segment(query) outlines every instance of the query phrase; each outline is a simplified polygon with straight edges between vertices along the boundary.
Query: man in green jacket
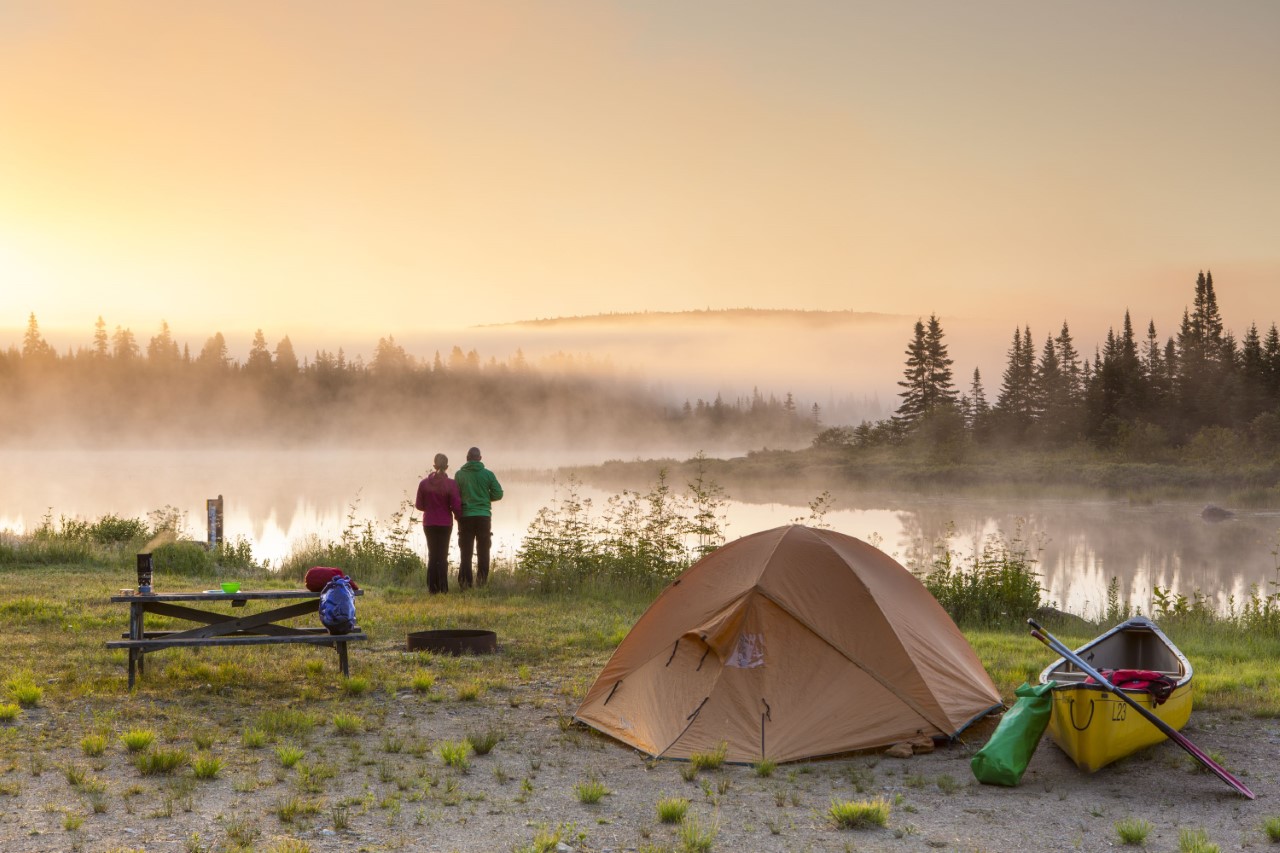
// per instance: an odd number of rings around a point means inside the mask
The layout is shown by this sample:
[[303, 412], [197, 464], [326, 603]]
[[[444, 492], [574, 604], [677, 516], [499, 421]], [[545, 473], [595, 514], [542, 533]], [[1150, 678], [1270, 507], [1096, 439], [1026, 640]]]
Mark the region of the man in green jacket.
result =
[[484, 466], [479, 448], [471, 447], [467, 454], [467, 462], [458, 469], [455, 478], [461, 496], [462, 512], [459, 521], [459, 543], [461, 562], [459, 573], [459, 585], [463, 590], [472, 586], [472, 561], [473, 547], [476, 554], [477, 570], [476, 581], [480, 587], [487, 583], [490, 564], [492, 503], [503, 498], [503, 491], [495, 475]]

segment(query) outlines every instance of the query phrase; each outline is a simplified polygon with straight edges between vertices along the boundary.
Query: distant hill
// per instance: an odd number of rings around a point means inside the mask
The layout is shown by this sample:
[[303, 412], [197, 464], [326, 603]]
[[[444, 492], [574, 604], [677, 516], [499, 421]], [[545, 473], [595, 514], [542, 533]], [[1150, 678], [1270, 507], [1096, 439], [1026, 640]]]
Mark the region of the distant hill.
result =
[[631, 326], [645, 324], [695, 323], [713, 321], [717, 322], [774, 323], [783, 322], [814, 327], [888, 322], [899, 323], [906, 319], [904, 315], [887, 314], [874, 312], [735, 308], [680, 311], [617, 312], [602, 314], [534, 319], [482, 326], [481, 328], [540, 327], [542, 328], [608, 324]]

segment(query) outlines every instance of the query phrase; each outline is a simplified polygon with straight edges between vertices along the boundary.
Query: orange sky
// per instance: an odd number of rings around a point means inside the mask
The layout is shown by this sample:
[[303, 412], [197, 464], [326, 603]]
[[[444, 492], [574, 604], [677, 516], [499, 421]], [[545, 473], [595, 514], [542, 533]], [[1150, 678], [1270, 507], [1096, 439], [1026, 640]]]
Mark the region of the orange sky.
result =
[[61, 328], [87, 344], [96, 318], [132, 328], [144, 343], [164, 319], [196, 350], [209, 333], [264, 329], [271, 342], [288, 333], [327, 346], [464, 325], [596, 312], [748, 306], [992, 317], [1050, 332], [1064, 320], [1096, 333], [1129, 309], [1171, 334], [1200, 269], [1212, 268], [1228, 327], [1280, 320], [1280, 3], [1267, 2], [820, 2], [746, 3], [735, 0], [437, 2], [3, 0], [0, 4], [0, 329], [0, 347], [16, 341], [31, 311], [51, 338]]

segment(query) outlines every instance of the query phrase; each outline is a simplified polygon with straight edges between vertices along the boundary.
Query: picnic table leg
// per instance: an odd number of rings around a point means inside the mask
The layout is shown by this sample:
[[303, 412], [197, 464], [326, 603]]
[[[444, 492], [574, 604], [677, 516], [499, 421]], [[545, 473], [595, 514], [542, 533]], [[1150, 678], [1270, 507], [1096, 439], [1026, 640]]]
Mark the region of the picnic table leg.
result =
[[336, 644], [339, 660], [340, 669], [344, 677], [349, 677], [347, 650], [347, 641], [337, 641]]
[[[132, 691], [135, 681], [135, 667], [139, 676], [144, 674], [144, 654], [141, 649], [129, 648], [129, 669], [128, 688]], [[130, 639], [143, 639], [143, 611], [139, 603], [133, 602], [130, 606], [130, 627], [129, 631]]]

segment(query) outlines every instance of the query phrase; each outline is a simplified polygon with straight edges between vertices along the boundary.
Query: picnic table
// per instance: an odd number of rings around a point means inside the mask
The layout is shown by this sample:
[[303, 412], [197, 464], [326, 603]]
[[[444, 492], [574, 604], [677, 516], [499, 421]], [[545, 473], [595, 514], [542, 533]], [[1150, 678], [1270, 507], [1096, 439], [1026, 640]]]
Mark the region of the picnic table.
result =
[[[347, 643], [368, 639], [358, 628], [347, 634], [333, 635], [322, 625], [302, 626], [281, 624], [287, 620], [313, 615], [318, 623], [320, 593], [305, 590], [220, 591], [117, 595], [110, 597], [111, 603], [127, 603], [130, 607], [128, 632], [119, 640], [107, 641], [106, 648], [127, 648], [129, 655], [128, 687], [133, 688], [136, 674], [143, 675], [145, 653], [167, 648], [196, 648], [208, 646], [241, 646], [292, 643], [323, 645], [336, 648], [340, 670], [344, 676], [349, 675]], [[156, 614], [192, 623], [196, 626], [183, 629], [147, 630], [144, 624], [145, 614]], [[229, 603], [231, 609], [244, 608], [249, 601], [290, 602], [273, 608], [242, 616], [222, 610], [206, 609], [210, 605]], [[358, 596], [364, 591], [352, 590]]]

